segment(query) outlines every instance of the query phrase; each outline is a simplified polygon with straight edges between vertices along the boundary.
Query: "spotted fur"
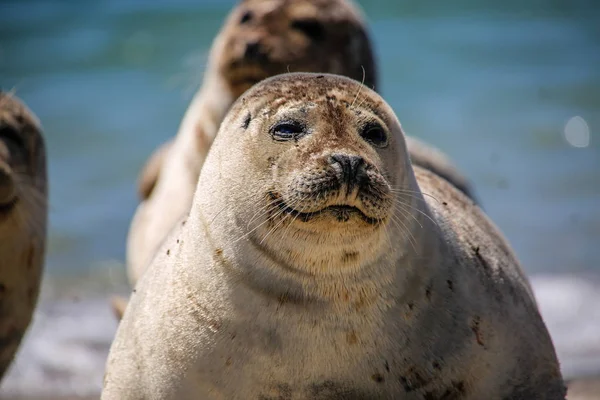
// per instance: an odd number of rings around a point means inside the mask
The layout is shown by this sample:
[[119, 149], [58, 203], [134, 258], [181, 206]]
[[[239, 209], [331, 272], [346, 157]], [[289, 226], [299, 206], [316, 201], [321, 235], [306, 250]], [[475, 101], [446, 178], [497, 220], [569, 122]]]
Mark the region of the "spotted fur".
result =
[[[378, 94], [350, 79], [326, 74], [285, 74], [263, 81], [241, 96], [226, 116], [200, 175], [189, 217], [174, 229], [139, 282], [121, 322], [108, 359], [102, 399], [474, 399], [564, 399], [564, 389], [555, 351], [519, 262], [498, 230], [473, 202], [439, 176], [411, 165], [402, 129], [393, 111]], [[364, 126], [381, 128], [375, 137], [365, 133]]]

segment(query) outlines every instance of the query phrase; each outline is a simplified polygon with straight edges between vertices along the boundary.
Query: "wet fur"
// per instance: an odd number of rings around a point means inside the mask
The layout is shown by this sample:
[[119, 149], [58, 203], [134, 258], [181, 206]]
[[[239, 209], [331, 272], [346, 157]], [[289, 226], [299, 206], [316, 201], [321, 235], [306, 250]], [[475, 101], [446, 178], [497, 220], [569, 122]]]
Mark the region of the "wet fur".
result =
[[0, 202], [0, 380], [6, 372], [30, 323], [37, 301], [42, 273], [45, 249], [47, 216], [47, 184], [45, 147], [39, 123], [34, 115], [12, 94], [0, 91], [0, 201], [5, 195], [13, 198], [6, 203]]
[[[472, 201], [439, 176], [410, 164], [402, 131], [392, 109], [374, 92], [363, 87], [358, 104], [352, 101], [361, 85], [354, 81], [333, 75], [298, 74], [273, 77], [243, 94], [226, 117], [202, 171], [189, 217], [177, 224], [140, 281], [121, 322], [108, 358], [102, 399], [507, 399], [564, 399], [565, 392], [554, 348], [536, 305], [531, 289], [509, 245], [493, 224]], [[379, 187], [381, 211], [374, 211], [352, 196], [343, 201], [362, 207], [365, 213], [383, 221], [375, 226], [355, 216], [343, 222], [326, 213], [309, 222], [288, 218], [280, 225], [277, 203], [266, 196], [271, 192], [287, 194], [303, 190], [310, 196], [312, 186], [293, 183], [308, 170], [316, 171], [332, 153], [359, 155], [375, 173], [366, 189]], [[289, 118], [304, 121], [310, 132], [296, 140], [283, 142], [272, 139], [274, 125]], [[383, 126], [390, 140], [385, 147], [376, 147], [360, 136], [360, 126], [375, 121]], [[314, 201], [289, 201], [291, 207], [316, 207]], [[319, 207], [342, 200], [314, 197]], [[391, 207], [384, 202], [388, 195], [395, 199]], [[382, 176], [387, 185], [374, 183]]]

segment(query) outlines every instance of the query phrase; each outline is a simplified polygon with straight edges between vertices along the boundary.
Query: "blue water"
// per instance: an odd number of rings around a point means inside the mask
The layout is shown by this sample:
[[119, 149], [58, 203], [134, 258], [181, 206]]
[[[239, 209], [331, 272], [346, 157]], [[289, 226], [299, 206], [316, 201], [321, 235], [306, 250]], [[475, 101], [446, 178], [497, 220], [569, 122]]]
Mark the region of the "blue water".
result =
[[[579, 286], [569, 286], [563, 282], [590, 282], [600, 275], [600, 6], [591, 1], [458, 1], [441, 4], [392, 0], [361, 2], [369, 22], [381, 72], [381, 92], [397, 113], [406, 131], [442, 148], [470, 178], [485, 209], [511, 243], [529, 275], [561, 277], [535, 292], [557, 307], [556, 296], [585, 291]], [[50, 181], [50, 231], [46, 270], [45, 293], [75, 293], [79, 298], [89, 293], [86, 288], [96, 285], [104, 295], [124, 281], [125, 236], [136, 204], [135, 179], [143, 161], [158, 144], [175, 134], [186, 107], [201, 80], [208, 49], [233, 1], [214, 0], [154, 0], [150, 2], [127, 0], [0, 0], [0, 88], [14, 90], [42, 120], [48, 148]], [[565, 137], [565, 124], [578, 115], [589, 127], [574, 133], [576, 137], [589, 137], [588, 147], [573, 147]], [[19, 362], [24, 372], [38, 355], [28, 343]], [[43, 343], [43, 327], [34, 329], [29, 343]], [[8, 385], [14, 388], [27, 372], [11, 374]], [[600, 335], [585, 341], [600, 354]], [[54, 303], [42, 302], [39, 313], [62, 307]], [[110, 321], [104, 338], [108, 343], [114, 327]], [[99, 315], [111, 319], [105, 308], [96, 305]], [[45, 313], [37, 319], [49, 320]]]

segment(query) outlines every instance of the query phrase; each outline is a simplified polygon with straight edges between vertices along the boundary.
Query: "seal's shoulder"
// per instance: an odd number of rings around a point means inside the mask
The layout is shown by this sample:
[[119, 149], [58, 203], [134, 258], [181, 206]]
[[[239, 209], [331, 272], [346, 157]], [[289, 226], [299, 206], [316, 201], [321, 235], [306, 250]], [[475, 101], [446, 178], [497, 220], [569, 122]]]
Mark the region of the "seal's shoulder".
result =
[[[427, 203], [444, 235], [446, 242], [452, 243], [459, 262], [478, 275], [487, 286], [507, 285], [514, 289], [508, 291], [514, 297], [521, 297], [533, 299], [532, 291], [518, 260], [504, 236], [498, 228], [473, 200], [468, 197], [443, 178], [428, 170], [414, 165], [415, 176]], [[525, 288], [524, 292], [517, 287]]]

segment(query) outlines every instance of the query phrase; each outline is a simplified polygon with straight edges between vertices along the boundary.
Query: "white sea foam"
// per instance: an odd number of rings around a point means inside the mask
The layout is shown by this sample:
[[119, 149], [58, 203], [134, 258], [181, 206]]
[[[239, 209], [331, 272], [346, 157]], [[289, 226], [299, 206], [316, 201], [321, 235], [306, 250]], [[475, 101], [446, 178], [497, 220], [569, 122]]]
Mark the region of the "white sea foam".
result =
[[[0, 397], [17, 395], [34, 397], [53, 396], [82, 396], [99, 395], [107, 354], [117, 325], [105, 297], [78, 301], [41, 302], [36, 314], [34, 322], [9, 373], [6, 377], [0, 390]], [[600, 276], [596, 279], [570, 275], [539, 275], [531, 278], [542, 314], [554, 340], [566, 377], [600, 372]]]

